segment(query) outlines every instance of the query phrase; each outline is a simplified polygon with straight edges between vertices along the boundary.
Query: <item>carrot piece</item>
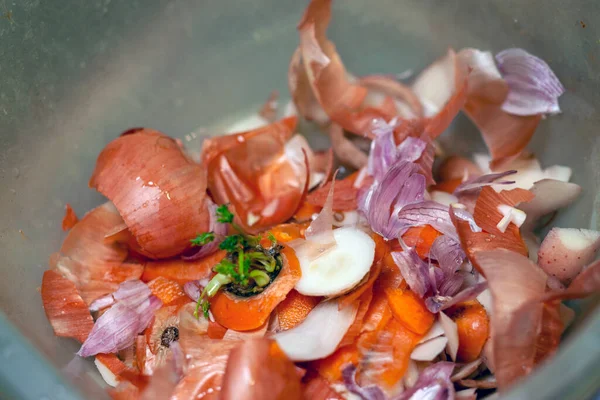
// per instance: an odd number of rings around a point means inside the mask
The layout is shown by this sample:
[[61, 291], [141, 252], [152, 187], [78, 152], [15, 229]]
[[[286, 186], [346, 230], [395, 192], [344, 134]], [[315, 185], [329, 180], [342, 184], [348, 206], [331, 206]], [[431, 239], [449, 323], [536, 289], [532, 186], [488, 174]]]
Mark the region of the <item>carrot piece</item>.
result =
[[478, 358], [489, 336], [489, 318], [483, 306], [476, 300], [473, 300], [461, 303], [446, 310], [446, 314], [456, 323], [458, 332], [459, 344], [457, 359], [461, 362], [471, 362]]
[[294, 252], [291, 248], [286, 246], [282, 251], [283, 261], [283, 267], [276, 279], [261, 293], [252, 297], [244, 298], [232, 295], [223, 291], [219, 291], [211, 300], [211, 310], [216, 321], [220, 324], [230, 329], [241, 331], [253, 330], [263, 325], [277, 305], [282, 302], [301, 277], [301, 271], [298, 260]]
[[440, 191], [445, 192], [451, 194], [455, 191], [458, 186], [462, 183], [463, 179], [461, 178], [455, 178], [453, 179], [452, 179], [440, 182], [435, 185], [434, 185], [430, 188], [435, 191]]
[[321, 299], [320, 297], [307, 296], [299, 293], [295, 290], [291, 290], [286, 297], [277, 307], [275, 311], [278, 319], [279, 325], [282, 330], [287, 330], [292, 328], [302, 322], [313, 308], [318, 304]]
[[374, 287], [373, 296], [366, 314], [363, 320], [362, 334], [358, 341], [359, 344], [367, 339], [364, 335], [370, 332], [378, 332], [384, 328], [392, 317], [392, 313], [388, 302], [387, 297], [383, 291], [377, 291]]
[[373, 233], [369, 236], [375, 241], [375, 251], [374, 262], [376, 262], [382, 260], [390, 251], [390, 247], [388, 243], [379, 235], [375, 233]]
[[293, 218], [297, 221], [301, 222], [310, 221], [313, 215], [320, 212], [322, 210], [322, 206], [312, 204], [305, 201], [296, 212]]
[[157, 296], [162, 301], [164, 305], [183, 304], [190, 301], [180, 284], [174, 281], [161, 276], [149, 281], [148, 285], [153, 295]]
[[374, 283], [379, 276], [381, 272], [382, 264], [381, 262], [375, 262], [372, 266], [369, 272], [368, 279], [361, 284], [357, 287], [351, 292], [347, 294], [342, 296], [339, 300], [338, 305], [339, 309], [342, 309], [353, 303], [361, 297], [365, 293], [373, 287]]
[[382, 264], [382, 269], [380, 274], [380, 278], [375, 282], [375, 290], [382, 290], [388, 287], [395, 288], [401, 286], [407, 286], [403, 278], [399, 269], [390, 253], [389, 253], [384, 256]]
[[66, 231], [72, 228], [79, 220], [76, 214], [73, 209], [69, 203], [68, 202], [65, 206], [65, 214], [62, 221], [62, 231]]
[[334, 390], [330, 386], [329, 382], [320, 376], [313, 372], [310, 376], [304, 378], [303, 389], [304, 398], [314, 400], [344, 400], [344, 398]]
[[285, 243], [295, 239], [302, 238], [304, 237], [305, 232], [309, 225], [308, 223], [289, 223], [277, 225], [269, 230], [277, 240], [279, 242]]
[[207, 332], [207, 336], [212, 339], [222, 339], [225, 335], [228, 329], [216, 322], [210, 321], [209, 320], [208, 326]]
[[92, 329], [94, 324], [92, 317], [89, 311], [88, 307], [79, 294], [74, 284], [55, 270], [48, 270], [44, 272], [42, 281], [41, 292], [42, 300], [46, 315], [53, 329], [56, 336], [74, 338], [80, 342], [84, 342]]
[[351, 344], [346, 346], [339, 348], [331, 355], [323, 359], [314, 361], [310, 364], [323, 378], [332, 383], [341, 381], [342, 377], [342, 371], [344, 367], [349, 364], [357, 365], [361, 356], [355, 344]]
[[435, 318], [433, 314], [427, 309], [424, 302], [420, 297], [410, 290], [397, 289], [391, 288], [386, 288], [385, 293], [389, 302], [394, 317], [406, 327], [416, 334], [423, 335], [430, 329], [434, 322]]
[[339, 345], [340, 347], [354, 343], [359, 336], [362, 330], [365, 317], [368, 311], [373, 297], [373, 293], [372, 288], [368, 288], [359, 298], [358, 300], [360, 303], [355, 319], [352, 325], [350, 326]]
[[363, 362], [359, 367], [359, 372], [363, 386], [370, 384], [377, 384], [385, 388], [393, 388], [405, 374], [409, 364], [410, 356], [415, 347], [422, 336], [414, 333], [393, 317], [377, 337], [377, 341], [369, 350]]
[[189, 281], [201, 279], [209, 277], [212, 272], [212, 267], [224, 258], [226, 253], [225, 251], [217, 251], [217, 252], [199, 260], [191, 261], [186, 261], [179, 259], [172, 259], [156, 261], [147, 261], [144, 266], [144, 271], [141, 278], [143, 282], [148, 282], [156, 278], [161, 276], [174, 281], [182, 285]]
[[434, 241], [442, 234], [429, 225], [414, 227], [409, 228], [402, 238], [407, 245], [414, 248], [418, 255], [422, 258], [426, 258]]

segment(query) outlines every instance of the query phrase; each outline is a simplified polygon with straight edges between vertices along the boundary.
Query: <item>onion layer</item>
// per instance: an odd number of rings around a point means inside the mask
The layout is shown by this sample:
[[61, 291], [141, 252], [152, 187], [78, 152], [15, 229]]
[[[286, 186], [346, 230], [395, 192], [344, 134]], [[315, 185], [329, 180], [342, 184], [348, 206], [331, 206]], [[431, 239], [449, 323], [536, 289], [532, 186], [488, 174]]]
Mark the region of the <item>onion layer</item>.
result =
[[179, 254], [189, 247], [189, 240], [199, 232], [206, 232], [209, 226], [209, 213], [204, 201], [206, 194], [206, 177], [202, 168], [187, 157], [175, 140], [159, 132], [147, 128], [115, 139], [109, 143], [99, 155], [94, 172], [88, 184], [113, 201], [123, 219], [139, 244], [144, 254], [152, 258], [165, 258]]

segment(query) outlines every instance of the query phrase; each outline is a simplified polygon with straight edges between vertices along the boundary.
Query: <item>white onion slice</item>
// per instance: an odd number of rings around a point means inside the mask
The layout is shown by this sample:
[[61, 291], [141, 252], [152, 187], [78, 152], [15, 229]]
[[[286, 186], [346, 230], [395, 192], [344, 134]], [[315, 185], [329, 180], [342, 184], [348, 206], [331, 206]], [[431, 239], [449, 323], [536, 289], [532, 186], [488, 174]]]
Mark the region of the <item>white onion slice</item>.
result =
[[435, 190], [430, 193], [431, 200], [432, 200], [438, 203], [448, 206], [459, 203], [459, 199], [455, 196], [446, 192], [440, 191], [435, 191]]
[[416, 361], [431, 361], [439, 355], [445, 348], [448, 342], [448, 338], [441, 336], [421, 344], [417, 345], [411, 354], [410, 358]]
[[552, 179], [544, 179], [535, 183], [531, 189], [531, 191], [535, 196], [533, 200], [519, 205], [519, 209], [523, 210], [527, 214], [528, 218], [522, 227], [523, 232], [532, 231], [535, 227], [536, 222], [543, 216], [571, 204], [581, 193], [582, 189], [579, 185], [572, 183], [564, 182]]
[[538, 252], [538, 264], [546, 273], [559, 279], [565, 284], [574, 278], [580, 273], [584, 266], [593, 261], [600, 246], [600, 232], [583, 229], [553, 228], [543, 240]]
[[103, 379], [108, 385], [112, 387], [116, 387], [118, 385], [119, 381], [117, 377], [106, 365], [96, 358], [94, 360], [94, 364], [95, 364], [100, 374]]
[[573, 321], [575, 317], [575, 311], [562, 303], [561, 302], [559, 311], [561, 320], [564, 325], [564, 329], [566, 329], [570, 326]]
[[446, 347], [447, 352], [450, 356], [453, 361], [456, 361], [456, 358], [459, 345], [459, 340], [457, 326], [455, 322], [443, 312], [439, 312], [439, 320], [445, 334], [445, 336], [448, 340]]
[[527, 216], [523, 211], [513, 207], [505, 204], [500, 204], [497, 208], [499, 212], [503, 215], [503, 217], [496, 226], [503, 234], [511, 223], [514, 223], [517, 227], [521, 227], [525, 221]]
[[423, 343], [440, 336], [444, 335], [444, 330], [439, 320], [436, 320], [425, 336], [417, 343]]
[[[455, 398], [466, 398], [470, 399], [472, 398], [476, 398], [476, 390], [475, 388], [471, 388], [469, 389], [461, 390], [456, 392], [455, 394]], [[491, 397], [487, 397], [488, 400]]]
[[[497, 184], [492, 186], [496, 191], [509, 190], [516, 188], [529, 189], [533, 187], [536, 182], [546, 179], [551, 179], [566, 182], [570, 179], [572, 171], [569, 167], [556, 165], [543, 169], [538, 160], [534, 157], [523, 157], [515, 160], [510, 163], [502, 166], [503, 170], [515, 170], [518, 172], [510, 176], [510, 180], [516, 182], [512, 184]], [[492, 158], [488, 155], [479, 153], [474, 155], [474, 161], [482, 170], [484, 174], [492, 173], [489, 167], [489, 163]]]
[[412, 360], [409, 360], [407, 369], [403, 379], [404, 384], [406, 388], [410, 388], [414, 386], [416, 383], [418, 379], [419, 375], [419, 370], [418, 366], [416, 362]]
[[334, 212], [333, 217], [333, 225], [337, 227], [350, 226], [354, 226], [358, 225], [361, 219], [360, 214], [356, 211], [346, 211], [344, 212]]
[[333, 235], [337, 244], [319, 257], [315, 258], [309, 251], [305, 251], [305, 247], [298, 248], [296, 252], [303, 275], [296, 285], [295, 289], [302, 294], [313, 296], [332, 296], [344, 293], [360, 283], [370, 269], [374, 259], [375, 243], [371, 237], [359, 229], [352, 227], [346, 227], [333, 230]]
[[294, 328], [275, 334], [273, 337], [285, 354], [293, 361], [308, 361], [320, 359], [329, 356], [334, 352], [356, 317], [358, 304], [349, 305], [339, 310], [338, 301], [330, 300], [321, 303], [310, 312], [305, 320]]

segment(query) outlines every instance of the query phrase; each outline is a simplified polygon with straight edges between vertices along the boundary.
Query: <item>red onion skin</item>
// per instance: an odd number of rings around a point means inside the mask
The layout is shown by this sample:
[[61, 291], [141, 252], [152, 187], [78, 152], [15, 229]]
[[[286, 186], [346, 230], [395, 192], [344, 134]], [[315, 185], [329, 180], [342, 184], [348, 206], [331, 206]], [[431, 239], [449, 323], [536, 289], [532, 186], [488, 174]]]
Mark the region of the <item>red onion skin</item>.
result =
[[189, 159], [175, 141], [162, 133], [148, 129], [144, 129], [118, 138], [108, 144], [99, 156], [89, 184], [93, 188], [112, 200], [145, 255], [151, 258], [165, 258], [179, 254], [189, 247], [189, 240], [194, 237], [198, 231], [204, 232], [208, 230], [209, 216], [204, 201], [206, 194], [206, 176], [203, 168]]
[[86, 339], [94, 326], [94, 322], [86, 304], [78, 293], [74, 284], [55, 270], [48, 270], [44, 272], [41, 288], [41, 295], [44, 308], [47, 317], [54, 330], [55, 335], [62, 337], [70, 337], [82, 342]]

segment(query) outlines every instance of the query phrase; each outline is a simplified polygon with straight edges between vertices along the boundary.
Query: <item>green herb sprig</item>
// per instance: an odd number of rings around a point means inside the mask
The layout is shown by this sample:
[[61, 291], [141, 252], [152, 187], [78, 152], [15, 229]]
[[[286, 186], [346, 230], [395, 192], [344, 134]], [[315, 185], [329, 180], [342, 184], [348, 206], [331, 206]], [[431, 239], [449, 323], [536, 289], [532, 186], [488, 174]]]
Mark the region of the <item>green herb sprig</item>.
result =
[[[227, 205], [220, 205], [216, 211], [217, 221], [231, 226], [236, 233], [226, 236], [219, 245], [219, 249], [227, 251], [226, 255], [213, 269], [215, 274], [201, 293], [196, 306], [195, 316], [198, 317], [201, 308], [205, 317], [209, 318], [210, 304], [208, 300], [224, 287], [234, 294], [249, 296], [262, 292], [278, 274], [281, 266], [279, 259], [279, 254], [281, 247], [274, 236], [270, 232], [266, 235], [270, 242], [270, 248], [266, 249], [261, 244], [262, 237], [248, 234], [238, 225], [234, 221], [234, 214], [230, 212]], [[201, 246], [216, 240], [213, 232], [206, 232], [191, 240], [193, 246]]]

